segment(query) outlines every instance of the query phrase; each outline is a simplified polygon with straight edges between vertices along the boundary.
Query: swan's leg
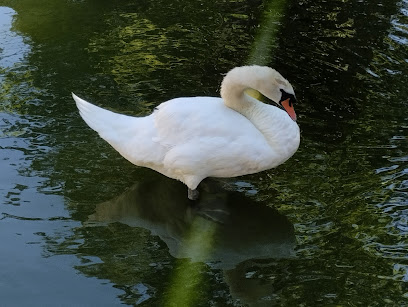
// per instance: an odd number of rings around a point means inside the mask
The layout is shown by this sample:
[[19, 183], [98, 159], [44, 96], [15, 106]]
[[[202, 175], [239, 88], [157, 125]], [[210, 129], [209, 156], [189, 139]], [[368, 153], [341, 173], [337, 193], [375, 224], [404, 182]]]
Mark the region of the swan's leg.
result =
[[193, 189], [188, 188], [188, 198], [191, 200], [197, 200], [199, 196], [199, 191], [197, 189], [191, 190]]
[[[185, 175], [182, 181], [185, 183], [188, 188], [188, 198], [191, 200], [197, 200], [199, 197], [199, 192], [197, 189], [197, 188], [200, 183], [204, 178], [200, 176], [194, 175]], [[189, 187], [194, 187], [194, 189], [193, 189]]]

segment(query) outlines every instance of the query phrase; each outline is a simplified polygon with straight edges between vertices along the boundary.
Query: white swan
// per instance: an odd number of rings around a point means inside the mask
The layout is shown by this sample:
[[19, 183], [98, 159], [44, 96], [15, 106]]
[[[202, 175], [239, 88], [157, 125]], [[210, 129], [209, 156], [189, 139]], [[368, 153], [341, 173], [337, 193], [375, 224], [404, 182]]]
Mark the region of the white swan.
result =
[[[198, 196], [197, 186], [205, 177], [232, 177], [259, 172], [275, 167], [283, 163], [295, 153], [300, 143], [300, 134], [293, 106], [295, 99], [293, 88], [288, 81], [272, 68], [261, 66], [244, 66], [232, 69], [225, 77], [221, 86], [221, 98], [213, 97], [190, 97], [176, 98], [165, 102], [156, 107], [153, 113], [145, 117], [135, 117], [118, 114], [98, 107], [72, 94], [82, 117], [86, 123], [123, 156], [133, 164], [150, 168], [171, 178], [180, 180], [188, 186], [188, 197], [195, 200]], [[278, 107], [263, 103], [248, 95], [245, 91], [251, 88], [257, 90], [271, 100], [283, 106], [286, 112]]]

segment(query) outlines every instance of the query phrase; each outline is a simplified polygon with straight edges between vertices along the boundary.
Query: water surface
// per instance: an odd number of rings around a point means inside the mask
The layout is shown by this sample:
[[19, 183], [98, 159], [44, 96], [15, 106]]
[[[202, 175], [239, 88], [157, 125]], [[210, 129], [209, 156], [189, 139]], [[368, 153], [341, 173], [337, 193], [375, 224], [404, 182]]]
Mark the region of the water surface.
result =
[[[408, 306], [408, 110], [407, 106], [408, 40], [408, 1], [400, 1], [163, 1], [100, 1], [2, 0], [0, 6], [0, 293], [5, 305], [68, 305], [217, 306], [387, 306]], [[209, 180], [202, 188], [203, 199], [196, 208], [187, 204], [185, 186], [146, 169], [129, 164], [87, 127], [80, 117], [70, 96], [71, 91], [108, 109], [136, 116], [146, 115], [158, 104], [172, 97], [202, 95], [218, 96], [222, 75], [235, 66], [254, 63], [273, 66], [293, 84], [300, 103], [296, 107], [301, 134], [301, 147], [290, 160], [276, 169], [235, 179]]]

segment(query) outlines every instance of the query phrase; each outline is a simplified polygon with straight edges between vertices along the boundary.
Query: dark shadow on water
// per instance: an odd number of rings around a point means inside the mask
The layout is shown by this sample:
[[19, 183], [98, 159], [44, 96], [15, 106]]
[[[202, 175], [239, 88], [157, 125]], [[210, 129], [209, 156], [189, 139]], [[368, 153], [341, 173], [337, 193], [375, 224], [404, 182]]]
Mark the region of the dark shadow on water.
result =
[[[258, 274], [260, 268], [279, 259], [295, 258], [295, 241], [294, 228], [287, 218], [263, 202], [254, 201], [242, 193], [225, 189], [219, 181], [207, 180], [201, 184], [200, 199], [194, 203], [187, 199], [187, 189], [183, 184], [152, 173], [150, 180], [136, 183], [121, 195], [111, 200], [96, 205], [95, 211], [83, 225], [89, 230], [111, 225], [124, 224], [135, 230], [142, 228], [159, 237], [172, 257], [179, 259], [169, 273], [170, 279], [164, 290], [164, 297], [155, 299], [163, 300], [172, 305], [186, 302], [189, 296], [200, 297], [199, 291], [206, 288], [200, 267], [205, 264], [216, 274], [220, 274], [232, 298], [241, 303], [259, 306], [264, 306], [262, 298], [271, 294], [271, 283], [259, 278], [252, 278], [251, 274]], [[180, 292], [180, 287], [194, 284], [199, 286], [184, 290], [185, 298], [175, 298]], [[104, 274], [100, 271], [97, 277], [106, 278]]]
[[[278, 258], [294, 257], [295, 239], [293, 225], [283, 216], [274, 209], [269, 207], [264, 203], [256, 202], [241, 193], [222, 189], [217, 182], [209, 180], [203, 184], [199, 201], [193, 202], [187, 199], [186, 187], [182, 184], [171, 180], [154, 178], [153, 180], [137, 183], [120, 196], [96, 206], [95, 213], [90, 216], [87, 225], [91, 223], [108, 223], [119, 222], [134, 227], [141, 227], [150, 231], [153, 235], [157, 235], [167, 246], [171, 255], [177, 258], [190, 258], [193, 262], [198, 261], [211, 262], [214, 268], [230, 269], [242, 262], [249, 259]], [[199, 229], [194, 229], [195, 233], [205, 232], [205, 229], [212, 228], [216, 229], [211, 244], [211, 251], [202, 256], [195, 251], [190, 251], [186, 242], [186, 238], [191, 231], [193, 221], [200, 219]]]

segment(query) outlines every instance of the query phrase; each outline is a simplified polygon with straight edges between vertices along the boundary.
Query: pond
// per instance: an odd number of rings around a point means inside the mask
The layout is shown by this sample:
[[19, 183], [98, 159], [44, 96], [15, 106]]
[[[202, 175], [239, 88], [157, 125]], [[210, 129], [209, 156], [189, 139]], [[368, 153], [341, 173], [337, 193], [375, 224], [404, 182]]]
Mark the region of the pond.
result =
[[[164, 1], [50, 0], [0, 0], [0, 295], [5, 306], [39, 305], [152, 306], [408, 306], [408, 0], [332, 0], [273, 1], [267, 0]], [[71, 92], [108, 109], [134, 116], [145, 116], [163, 101], [180, 96], [219, 96], [220, 83], [225, 73], [234, 66], [258, 64], [274, 67], [294, 85], [299, 102], [296, 106], [301, 134], [301, 146], [292, 158], [278, 168], [252, 175], [228, 179], [211, 179], [203, 185], [199, 204], [192, 206], [187, 199], [184, 185], [147, 169], [134, 166], [125, 160], [84, 123], [77, 111]]]

